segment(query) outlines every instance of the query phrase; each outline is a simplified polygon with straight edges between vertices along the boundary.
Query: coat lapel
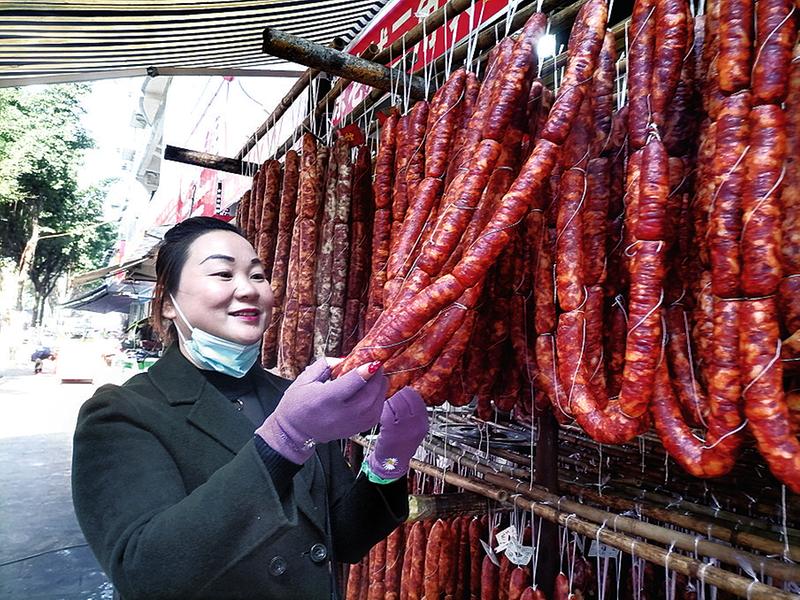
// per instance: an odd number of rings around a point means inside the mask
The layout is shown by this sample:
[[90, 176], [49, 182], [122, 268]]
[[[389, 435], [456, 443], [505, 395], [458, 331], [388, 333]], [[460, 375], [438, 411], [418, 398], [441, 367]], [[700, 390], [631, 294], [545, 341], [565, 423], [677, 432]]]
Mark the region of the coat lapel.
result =
[[[319, 470], [321, 468], [320, 463], [315, 454], [293, 478], [293, 489], [298, 509], [324, 534], [326, 518], [325, 499], [324, 478]], [[274, 410], [283, 394], [291, 382], [260, 369], [257, 376], [258, 384], [256, 388], [262, 403], [266, 408], [269, 415]]]
[[[187, 421], [233, 453], [237, 453], [253, 436], [254, 428], [249, 419], [231, 407], [229, 401], [213, 387], [181, 353], [177, 344], [173, 344], [147, 373], [150, 379], [171, 405], [194, 404], [187, 417]], [[321, 465], [316, 453], [293, 478], [293, 489], [298, 509], [323, 533], [326, 529], [325, 490], [324, 475], [319, 471]], [[274, 410], [284, 392], [291, 382], [258, 368], [256, 376], [256, 389], [262, 403], [267, 409], [268, 414]]]
[[234, 409], [229, 401], [210, 384], [206, 384], [204, 388], [187, 417], [188, 422], [195, 426], [235, 454], [252, 438], [254, 427], [248, 418], [242, 413]]
[[207, 381], [194, 365], [189, 362], [181, 353], [176, 343], [167, 349], [162, 357], [148, 372], [149, 378], [171, 405], [189, 404], [193, 405], [187, 417], [187, 421], [208, 435], [233, 453], [237, 453], [253, 434], [253, 426], [243, 414], [233, 408], [228, 400], [211, 385]]
[[327, 493], [322, 483], [319, 471], [320, 467], [316, 453], [294, 477], [293, 488], [298, 508], [322, 533], [326, 533], [326, 501], [325, 497]]

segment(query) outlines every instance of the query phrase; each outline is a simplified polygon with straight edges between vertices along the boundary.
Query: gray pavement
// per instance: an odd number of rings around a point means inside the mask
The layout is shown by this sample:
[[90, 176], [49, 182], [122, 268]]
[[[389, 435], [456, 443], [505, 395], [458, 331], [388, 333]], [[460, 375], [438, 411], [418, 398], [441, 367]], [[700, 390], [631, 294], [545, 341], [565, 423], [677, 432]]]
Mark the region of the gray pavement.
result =
[[119, 379], [118, 373], [97, 366], [92, 384], [61, 384], [62, 373], [55, 372], [56, 363], [46, 362], [44, 374], [33, 375], [31, 366], [20, 364], [1, 372], [0, 383], [0, 599], [43, 600], [112, 599], [113, 588], [86, 544], [73, 511], [70, 488], [70, 473], [73, 431], [78, 409], [100, 383]]

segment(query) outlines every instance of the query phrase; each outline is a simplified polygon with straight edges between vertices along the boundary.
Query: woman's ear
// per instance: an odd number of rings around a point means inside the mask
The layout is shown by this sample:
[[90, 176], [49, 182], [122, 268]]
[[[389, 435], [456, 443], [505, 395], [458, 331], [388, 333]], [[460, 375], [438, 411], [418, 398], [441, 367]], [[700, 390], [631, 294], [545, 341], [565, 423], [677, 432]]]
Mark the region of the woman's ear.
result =
[[161, 312], [162, 318], [170, 320], [174, 320], [178, 317], [173, 304], [171, 298], [167, 295], [163, 300]]

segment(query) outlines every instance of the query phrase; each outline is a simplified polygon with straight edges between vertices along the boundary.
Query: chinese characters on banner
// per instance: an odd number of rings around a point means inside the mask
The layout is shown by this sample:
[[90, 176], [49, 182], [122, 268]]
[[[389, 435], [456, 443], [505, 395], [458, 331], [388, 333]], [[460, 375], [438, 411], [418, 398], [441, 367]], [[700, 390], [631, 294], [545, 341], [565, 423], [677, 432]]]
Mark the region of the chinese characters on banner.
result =
[[[464, 41], [479, 25], [498, 18], [509, 7], [509, 2], [502, 0], [476, 0], [473, 7], [451, 18], [440, 28], [430, 33], [412, 49], [408, 47], [407, 52], [413, 51], [415, 56], [410, 72], [414, 72], [441, 56], [460, 42]], [[350, 54], [359, 55], [373, 42], [382, 50], [396, 41], [426, 18], [430, 14], [444, 5], [448, 0], [393, 0], [366, 26], [365, 30], [347, 50]], [[359, 84], [350, 84], [337, 100], [333, 115], [333, 124], [336, 125], [371, 93], [372, 87]]]

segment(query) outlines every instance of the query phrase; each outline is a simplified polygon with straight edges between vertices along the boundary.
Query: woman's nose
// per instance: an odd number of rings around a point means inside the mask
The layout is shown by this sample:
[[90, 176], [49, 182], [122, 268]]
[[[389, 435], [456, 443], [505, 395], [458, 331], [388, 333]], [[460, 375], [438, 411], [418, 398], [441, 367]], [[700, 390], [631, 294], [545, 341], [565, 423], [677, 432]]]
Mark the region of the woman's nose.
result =
[[237, 298], [251, 298], [258, 295], [258, 290], [251, 278], [250, 279], [249, 275], [238, 278], [235, 293]]

